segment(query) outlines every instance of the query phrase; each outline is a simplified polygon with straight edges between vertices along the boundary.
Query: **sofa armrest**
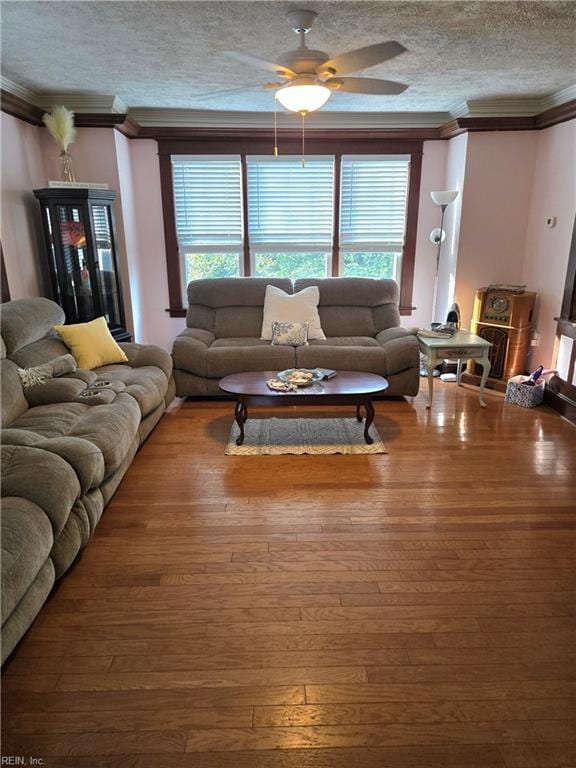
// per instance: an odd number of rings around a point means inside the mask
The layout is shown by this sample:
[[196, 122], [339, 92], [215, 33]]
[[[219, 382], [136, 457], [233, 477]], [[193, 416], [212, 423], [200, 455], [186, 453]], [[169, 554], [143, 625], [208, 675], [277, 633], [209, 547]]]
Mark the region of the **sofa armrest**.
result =
[[97, 488], [104, 481], [105, 469], [104, 459], [100, 449], [89, 441], [83, 438], [69, 436], [48, 438], [34, 446], [40, 448], [56, 455], [63, 459], [72, 467], [76, 474], [81, 487], [82, 494], [86, 493], [93, 488]]
[[38, 434], [25, 429], [13, 428], [8, 427], [1, 430], [1, 439], [2, 445], [21, 446], [35, 446], [46, 438], [44, 438]]
[[413, 332], [402, 327], [391, 327], [393, 328], [388, 328], [381, 331], [376, 335], [376, 340], [382, 345], [383, 345], [392, 340], [400, 338], [404, 338], [410, 336], [414, 336]]
[[172, 360], [169, 353], [162, 348], [154, 345], [144, 345], [126, 342], [118, 344], [122, 349], [128, 358], [127, 365], [134, 368], [146, 366], [154, 366], [161, 369], [169, 380], [172, 373]]
[[386, 354], [386, 368], [389, 373], [398, 373], [411, 368], [418, 368], [420, 363], [419, 345], [416, 335], [402, 328], [391, 328], [380, 332], [376, 337]]
[[173, 347], [173, 358], [175, 368], [182, 370], [188, 371], [200, 376], [207, 377], [206, 353], [215, 339], [214, 334], [200, 329], [188, 328], [176, 337]]
[[37, 385], [26, 389], [24, 393], [30, 407], [50, 404], [70, 402], [75, 401], [79, 394], [85, 390], [87, 386], [85, 382], [75, 377], [64, 377], [51, 379], [42, 384]]

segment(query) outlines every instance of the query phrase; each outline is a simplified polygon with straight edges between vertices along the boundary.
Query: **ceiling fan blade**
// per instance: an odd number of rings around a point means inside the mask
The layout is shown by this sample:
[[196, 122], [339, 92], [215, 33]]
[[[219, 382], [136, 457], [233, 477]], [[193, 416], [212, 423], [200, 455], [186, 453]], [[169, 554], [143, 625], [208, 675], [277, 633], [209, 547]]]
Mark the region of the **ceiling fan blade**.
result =
[[398, 95], [404, 92], [408, 87], [406, 84], [387, 80], [370, 78], [352, 77], [350, 78], [331, 78], [325, 83], [328, 87], [340, 92], [351, 93], [375, 95]]
[[395, 41], [387, 41], [351, 51], [333, 59], [325, 62], [319, 67], [319, 71], [324, 71], [328, 68], [333, 69], [338, 76], [362, 70], [384, 62], [393, 58], [406, 51], [406, 47]]
[[235, 51], [224, 51], [224, 55], [246, 65], [250, 66], [254, 68], [265, 69], [276, 74], [288, 77], [292, 77], [295, 73], [288, 68], [253, 55]]

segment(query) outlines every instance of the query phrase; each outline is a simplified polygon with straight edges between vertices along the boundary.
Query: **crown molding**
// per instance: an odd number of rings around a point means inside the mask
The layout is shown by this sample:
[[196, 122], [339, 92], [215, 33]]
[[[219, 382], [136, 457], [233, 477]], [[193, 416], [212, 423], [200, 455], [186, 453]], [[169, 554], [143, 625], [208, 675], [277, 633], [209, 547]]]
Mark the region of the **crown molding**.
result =
[[3, 92], [13, 95], [35, 106], [38, 106], [39, 94], [27, 88], [4, 76], [0, 76], [0, 87]]
[[0, 90], [0, 106], [2, 111], [14, 117], [36, 126], [42, 125], [42, 120], [43, 110], [31, 103], [8, 91]]
[[[144, 128], [162, 128], [223, 129], [257, 129], [272, 130], [274, 117], [273, 113], [205, 110], [134, 108], [129, 110], [129, 116]], [[443, 112], [346, 113], [345, 112], [313, 112], [306, 119], [306, 125], [310, 130], [348, 129], [373, 130], [408, 128], [436, 128], [450, 118], [450, 114]], [[282, 112], [277, 115], [278, 130], [290, 129], [300, 130], [300, 116], [293, 114]]]
[[44, 92], [38, 96], [37, 105], [45, 110], [49, 110], [55, 105], [63, 105], [75, 113], [86, 113], [93, 114], [97, 113], [110, 114], [126, 114], [128, 108], [121, 99], [114, 95], [72, 92]]
[[576, 84], [544, 97], [516, 97], [470, 100], [461, 103], [450, 110], [451, 119], [467, 118], [516, 117], [529, 117], [538, 115], [553, 108], [558, 107], [576, 99]]
[[[449, 139], [463, 132], [537, 130], [576, 118], [576, 84], [544, 97], [500, 98], [466, 101], [454, 107], [450, 112], [358, 113], [319, 111], [307, 117], [307, 128], [318, 135], [344, 135], [378, 139]], [[114, 128], [130, 138], [174, 139], [237, 136], [250, 131], [264, 135], [272, 130], [274, 114], [236, 111], [141, 108], [130, 109], [115, 95], [74, 92], [35, 92], [6, 77], [1, 77], [1, 110], [34, 125], [42, 125], [42, 114], [55, 103], [64, 104], [75, 113], [75, 122], [78, 127]], [[277, 114], [278, 128], [284, 138], [300, 131], [299, 117], [285, 112]]]
[[547, 111], [551, 109], [565, 104], [576, 99], [576, 83], [552, 94], [543, 98], [541, 102], [542, 109], [539, 111]]

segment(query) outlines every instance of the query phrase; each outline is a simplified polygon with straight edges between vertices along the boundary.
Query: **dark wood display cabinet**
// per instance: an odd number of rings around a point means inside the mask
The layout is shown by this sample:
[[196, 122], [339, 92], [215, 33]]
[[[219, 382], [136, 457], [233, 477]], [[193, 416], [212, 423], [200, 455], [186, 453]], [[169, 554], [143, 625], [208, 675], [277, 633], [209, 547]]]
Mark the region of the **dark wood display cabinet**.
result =
[[132, 335], [126, 330], [122, 291], [117, 259], [114, 209], [115, 191], [85, 188], [44, 188], [33, 191], [40, 204], [53, 297], [64, 309], [67, 323], [87, 322], [101, 316], [105, 317], [111, 332], [116, 341], [131, 341]]

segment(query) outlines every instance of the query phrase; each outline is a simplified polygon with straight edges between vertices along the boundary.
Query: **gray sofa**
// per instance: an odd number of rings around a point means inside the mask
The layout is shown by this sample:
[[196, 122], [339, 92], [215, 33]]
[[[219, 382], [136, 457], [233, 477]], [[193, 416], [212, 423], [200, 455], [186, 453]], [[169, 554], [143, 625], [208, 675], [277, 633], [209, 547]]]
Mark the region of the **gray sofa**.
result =
[[[419, 355], [416, 337], [401, 327], [398, 306], [398, 286], [394, 281], [357, 278], [300, 279], [293, 282], [288, 279], [232, 278], [193, 280], [188, 287], [187, 327], [176, 339], [173, 347], [174, 375], [178, 397], [222, 394], [217, 383], [224, 376], [238, 372], [268, 370], [277, 371], [292, 367], [322, 367], [370, 372], [385, 376], [389, 383], [386, 396], [415, 396], [419, 386]], [[297, 347], [277, 346], [260, 339], [265, 291], [270, 283], [289, 293], [297, 292], [309, 286], [318, 286], [320, 293], [319, 315], [326, 340], [313, 340], [306, 346]]]
[[167, 352], [157, 347], [122, 344], [129, 362], [119, 365], [108, 365], [92, 371], [78, 369], [72, 373], [24, 390], [16, 369], [40, 365], [69, 352], [51, 328], [65, 320], [62, 309], [47, 298], [14, 300], [0, 306], [2, 354], [1, 364], [2, 578], [1, 605], [2, 637], [2, 662], [8, 656], [33, 620], [57, 579], [65, 573], [92, 535], [104, 508], [114, 493], [140, 445], [150, 433], [174, 395], [171, 358]]

